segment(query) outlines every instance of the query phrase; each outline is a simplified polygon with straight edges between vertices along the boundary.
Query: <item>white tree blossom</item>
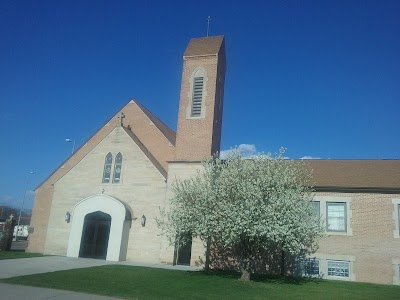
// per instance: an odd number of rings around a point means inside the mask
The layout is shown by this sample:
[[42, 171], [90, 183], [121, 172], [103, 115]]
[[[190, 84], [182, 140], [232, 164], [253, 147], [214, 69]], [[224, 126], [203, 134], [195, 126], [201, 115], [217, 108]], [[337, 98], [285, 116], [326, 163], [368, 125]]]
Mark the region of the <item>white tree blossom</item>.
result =
[[[223, 160], [217, 157], [211, 158], [203, 162], [204, 170], [187, 180], [176, 180], [173, 185], [175, 195], [170, 201], [169, 211], [163, 213], [158, 223], [171, 242], [175, 243], [177, 237], [190, 233], [194, 237], [199, 237], [204, 240], [211, 239], [215, 243], [236, 249], [236, 259], [240, 266], [243, 279], [250, 278], [250, 266], [254, 251], [261, 249], [267, 250], [274, 245], [280, 245], [282, 250], [292, 255], [302, 255], [314, 252], [317, 247], [319, 238], [322, 234], [320, 218], [316, 216], [311, 202], [312, 198], [311, 173], [303, 161], [296, 161], [284, 159], [284, 148], [277, 155], [263, 154], [244, 160], [239, 151], [233, 151]], [[178, 240], [181, 244], [186, 241]]]

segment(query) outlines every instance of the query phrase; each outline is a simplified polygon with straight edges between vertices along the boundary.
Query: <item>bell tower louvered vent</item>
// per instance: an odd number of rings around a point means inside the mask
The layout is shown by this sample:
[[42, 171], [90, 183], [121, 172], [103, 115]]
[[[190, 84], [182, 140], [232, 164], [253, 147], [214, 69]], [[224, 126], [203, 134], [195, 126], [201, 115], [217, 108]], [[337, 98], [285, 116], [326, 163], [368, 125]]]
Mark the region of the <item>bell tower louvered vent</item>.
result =
[[202, 108], [203, 96], [204, 81], [204, 77], [195, 77], [193, 83], [193, 92], [192, 105], [191, 116], [194, 117], [200, 117]]

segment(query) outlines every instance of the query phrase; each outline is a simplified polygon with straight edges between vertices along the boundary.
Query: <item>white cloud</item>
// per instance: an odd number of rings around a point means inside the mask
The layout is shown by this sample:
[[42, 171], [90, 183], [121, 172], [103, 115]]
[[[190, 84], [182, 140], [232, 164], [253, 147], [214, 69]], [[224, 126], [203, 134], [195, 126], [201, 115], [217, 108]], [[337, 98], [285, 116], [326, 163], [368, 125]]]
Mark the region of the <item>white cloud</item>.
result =
[[299, 159], [301, 159], [305, 160], [312, 159], [322, 159], [319, 157], [308, 156], [304, 156]]
[[257, 154], [257, 150], [255, 145], [253, 144], [240, 144], [238, 147], [238, 149], [242, 155], [244, 157], [248, 157], [253, 156]]
[[[241, 154], [243, 159], [249, 159], [254, 157], [258, 155], [265, 155], [270, 154], [262, 151], [258, 151], [255, 145], [256, 144], [241, 144], [239, 145], [234, 147], [228, 150], [221, 150], [220, 155], [220, 159], [225, 159], [228, 154], [235, 150], [238, 150]], [[310, 156], [304, 156], [306, 157], [300, 159], [320, 159], [318, 158], [313, 158]], [[287, 156], [283, 156], [282, 159], [291, 159], [291, 158]]]
[[220, 152], [220, 156], [222, 159], [226, 158], [227, 154], [228, 154], [234, 150], [237, 149], [241, 154], [243, 158], [248, 158], [254, 156], [258, 154], [257, 151], [256, 146], [253, 144], [241, 144], [238, 146], [236, 146], [232, 149], [227, 150], [223, 150]]

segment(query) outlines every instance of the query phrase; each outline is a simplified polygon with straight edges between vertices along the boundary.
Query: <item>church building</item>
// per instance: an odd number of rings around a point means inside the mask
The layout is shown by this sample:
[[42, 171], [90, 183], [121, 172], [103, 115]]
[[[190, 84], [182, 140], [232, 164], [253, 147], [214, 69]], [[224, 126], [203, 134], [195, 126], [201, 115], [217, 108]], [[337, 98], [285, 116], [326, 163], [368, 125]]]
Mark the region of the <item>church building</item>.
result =
[[[201, 160], [220, 151], [226, 61], [224, 36], [191, 39], [183, 55], [183, 66], [179, 108], [176, 133], [133, 98], [125, 105], [43, 182], [36, 189], [31, 224], [34, 232], [30, 235], [27, 251], [73, 257], [86, 257], [118, 261], [126, 260], [140, 262], [179, 265], [194, 265], [204, 259], [205, 251], [203, 243], [196, 239], [181, 249], [175, 249], [160, 233], [155, 220], [161, 209], [168, 207], [168, 201], [173, 195], [172, 186], [173, 180], [188, 178], [202, 168]], [[315, 208], [325, 221], [327, 234], [320, 243], [320, 250], [303, 264], [304, 275], [316, 275], [331, 279], [396, 284], [400, 284], [400, 160], [310, 160], [309, 164], [314, 171], [316, 186], [314, 201]]]

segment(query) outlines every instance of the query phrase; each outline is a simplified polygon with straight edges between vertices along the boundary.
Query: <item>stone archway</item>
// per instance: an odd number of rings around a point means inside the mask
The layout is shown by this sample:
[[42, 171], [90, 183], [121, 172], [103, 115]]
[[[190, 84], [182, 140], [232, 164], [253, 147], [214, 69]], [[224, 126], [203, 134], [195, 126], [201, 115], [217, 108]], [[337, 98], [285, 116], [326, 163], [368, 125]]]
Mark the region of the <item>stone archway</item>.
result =
[[67, 256], [72, 257], [85, 257], [100, 258], [112, 261], [118, 261], [125, 260], [126, 256], [131, 220], [131, 212], [128, 206], [115, 198], [103, 194], [99, 194], [84, 199], [75, 205], [72, 215], [71, 229], [68, 246]]

